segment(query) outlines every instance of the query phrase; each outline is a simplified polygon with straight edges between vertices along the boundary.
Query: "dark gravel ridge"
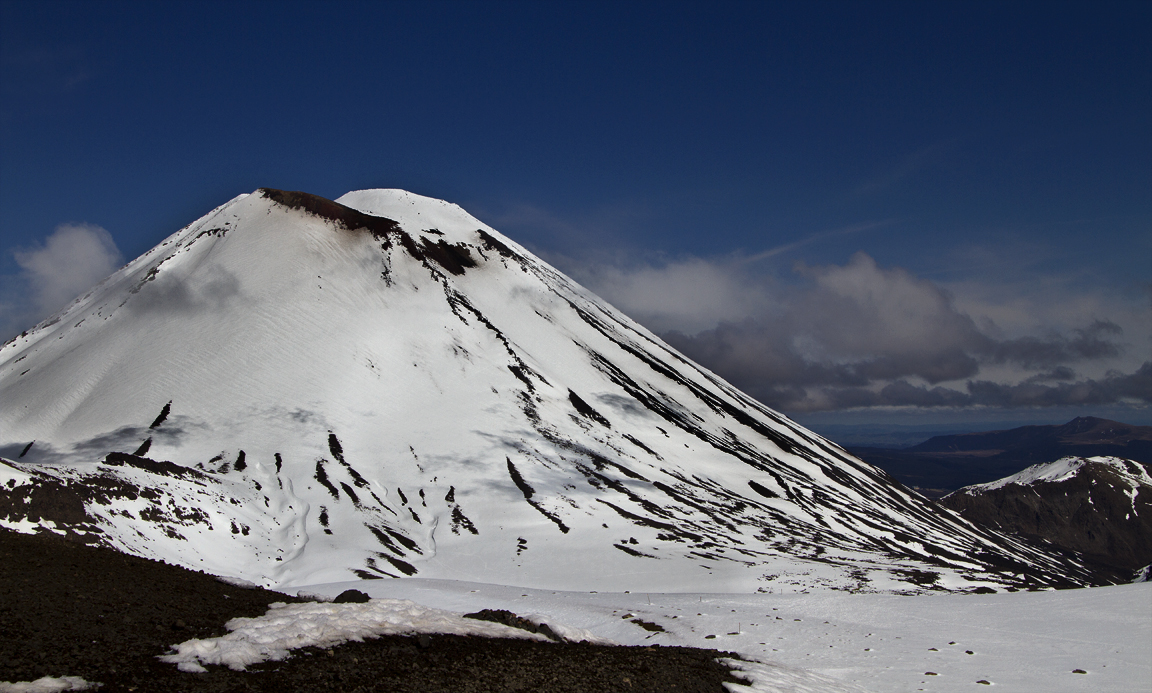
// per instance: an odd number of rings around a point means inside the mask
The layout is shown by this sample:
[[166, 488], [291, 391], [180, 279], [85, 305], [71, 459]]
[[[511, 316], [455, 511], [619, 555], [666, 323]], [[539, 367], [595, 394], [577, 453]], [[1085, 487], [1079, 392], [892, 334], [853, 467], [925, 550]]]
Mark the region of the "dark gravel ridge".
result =
[[205, 574], [70, 541], [52, 534], [26, 535], [0, 529], [0, 681], [30, 681], [45, 676], [78, 676], [101, 685], [100, 692], [317, 691], [413, 693], [532, 691], [536, 693], [668, 692], [724, 693], [723, 682], [740, 683], [716, 658], [736, 656], [731, 653], [680, 647], [615, 647], [439, 635], [421, 637], [392, 636], [330, 648], [301, 650], [286, 662], [264, 664], [241, 673], [214, 666], [205, 674], [185, 673], [155, 658], [174, 644], [195, 637], [215, 637], [227, 632], [223, 624], [233, 617], [262, 615], [273, 601], [300, 601], [277, 592], [231, 586]]

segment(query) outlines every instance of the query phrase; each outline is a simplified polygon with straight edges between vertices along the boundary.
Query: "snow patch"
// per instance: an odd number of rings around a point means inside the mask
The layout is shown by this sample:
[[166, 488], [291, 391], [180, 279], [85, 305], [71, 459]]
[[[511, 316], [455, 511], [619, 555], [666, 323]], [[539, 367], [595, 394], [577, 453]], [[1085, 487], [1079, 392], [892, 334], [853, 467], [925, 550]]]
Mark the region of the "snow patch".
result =
[[599, 637], [589, 630], [556, 623], [549, 616], [542, 614], [530, 614], [523, 617], [537, 626], [547, 626], [552, 632], [563, 640], [569, 642], [585, 642], [598, 645], [620, 645], [616, 641], [606, 638]]
[[957, 492], [975, 493], [998, 489], [1010, 484], [1025, 486], [1041, 483], [1058, 483], [1075, 477], [1084, 466], [1090, 464], [1106, 465], [1130, 483], [1130, 488], [1134, 489], [1141, 485], [1152, 485], [1152, 479], [1144, 469], [1137, 465], [1138, 473], [1134, 474], [1131, 470], [1132, 465], [1119, 458], [1107, 456], [1100, 456], [1088, 458], [1069, 456], [1050, 463], [1033, 465], [1015, 474], [992, 482], [965, 487]]
[[66, 691], [80, 691], [91, 690], [100, 684], [90, 683], [79, 677], [70, 676], [58, 677], [45, 676], [34, 681], [28, 682], [0, 682], [0, 693], [56, 693]]
[[967, 488], [985, 490], [994, 490], [1010, 484], [1027, 485], [1043, 482], [1053, 483], [1067, 480], [1075, 476], [1079, 469], [1088, 463], [1089, 459], [1080, 457], [1066, 457], [1051, 463], [1033, 465], [1015, 474], [986, 484], [974, 485]]
[[[235, 670], [244, 670], [249, 666], [267, 661], [281, 661], [289, 656], [291, 650], [306, 647], [329, 647], [350, 641], [358, 641], [384, 635], [437, 634], [467, 635], [487, 637], [529, 639], [548, 642], [547, 637], [500, 624], [464, 618], [462, 614], [419, 605], [407, 600], [375, 599], [365, 603], [311, 603], [297, 604], [273, 603], [264, 617], [231, 619], [225, 626], [232, 632], [220, 637], [207, 639], [193, 639], [173, 646], [175, 653], [158, 657], [162, 661], [174, 664], [184, 672], [204, 672], [207, 664], [224, 665]], [[557, 635], [593, 638], [587, 631], [550, 624]]]

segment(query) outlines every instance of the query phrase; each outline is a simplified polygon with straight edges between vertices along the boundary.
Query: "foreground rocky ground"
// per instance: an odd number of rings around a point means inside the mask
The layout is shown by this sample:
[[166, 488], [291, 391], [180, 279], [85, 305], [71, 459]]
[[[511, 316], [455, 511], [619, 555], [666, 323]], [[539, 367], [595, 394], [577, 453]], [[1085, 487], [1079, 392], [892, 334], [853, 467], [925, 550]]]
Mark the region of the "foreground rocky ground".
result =
[[0, 530], [0, 681], [31, 681], [44, 676], [75, 676], [101, 684], [100, 692], [302, 691], [460, 693], [514, 691], [592, 693], [626, 691], [724, 692], [723, 682], [741, 682], [715, 659], [733, 654], [682, 647], [614, 647], [451, 636], [412, 637], [390, 636], [333, 648], [302, 650], [286, 662], [268, 663], [240, 673], [216, 666], [201, 674], [181, 672], [155, 658], [180, 641], [224, 635], [224, 623], [233, 617], [262, 615], [270, 602], [295, 600], [280, 593], [225, 584], [208, 575], [73, 542], [53, 535], [26, 535]]

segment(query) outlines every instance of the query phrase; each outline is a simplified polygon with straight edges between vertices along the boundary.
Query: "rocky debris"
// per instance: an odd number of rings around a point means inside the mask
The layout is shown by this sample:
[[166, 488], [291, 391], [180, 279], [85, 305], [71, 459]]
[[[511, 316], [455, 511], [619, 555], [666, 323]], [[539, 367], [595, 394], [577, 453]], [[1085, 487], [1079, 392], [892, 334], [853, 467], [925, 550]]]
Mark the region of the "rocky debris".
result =
[[564, 640], [558, 635], [545, 623], [536, 623], [506, 610], [485, 609], [478, 612], [467, 614], [463, 617], [473, 619], [498, 623], [530, 632], [543, 635], [551, 640], [559, 642]]
[[652, 632], [667, 632], [660, 624], [644, 620], [640, 618], [634, 618], [630, 620], [630, 622], [637, 625], [647, 631]]
[[333, 603], [367, 603], [371, 598], [366, 593], [353, 589], [349, 589], [339, 594], [333, 601]]

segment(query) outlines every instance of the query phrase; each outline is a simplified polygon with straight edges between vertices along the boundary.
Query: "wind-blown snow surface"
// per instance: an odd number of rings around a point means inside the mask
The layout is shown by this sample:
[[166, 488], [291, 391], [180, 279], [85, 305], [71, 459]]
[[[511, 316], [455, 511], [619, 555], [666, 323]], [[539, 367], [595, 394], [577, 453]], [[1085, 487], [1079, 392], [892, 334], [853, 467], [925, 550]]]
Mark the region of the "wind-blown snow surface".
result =
[[333, 202], [305, 194], [263, 190], [236, 198], [174, 234], [47, 322], [0, 348], [0, 524], [20, 531], [66, 530], [135, 554], [275, 586], [414, 575], [556, 589], [781, 592], [826, 588], [860, 591], [948, 590], [1087, 580], [1080, 566], [972, 525], [895, 484], [883, 473], [740, 393], [458, 206], [396, 190], [357, 191]]

